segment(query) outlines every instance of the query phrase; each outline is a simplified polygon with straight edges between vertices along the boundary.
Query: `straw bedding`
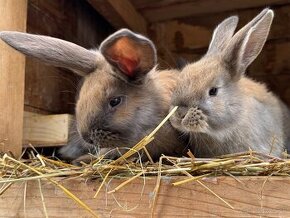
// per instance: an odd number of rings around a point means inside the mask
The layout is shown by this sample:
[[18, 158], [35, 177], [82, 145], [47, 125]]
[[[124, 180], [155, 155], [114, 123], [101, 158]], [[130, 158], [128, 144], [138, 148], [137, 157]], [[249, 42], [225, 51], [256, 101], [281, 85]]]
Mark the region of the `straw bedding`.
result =
[[231, 205], [203, 184], [202, 179], [206, 177], [214, 177], [224, 175], [231, 176], [238, 180], [237, 176], [290, 176], [290, 159], [287, 159], [287, 153], [284, 160], [279, 158], [249, 150], [248, 152], [226, 155], [210, 159], [195, 158], [189, 150], [188, 157], [181, 158], [165, 156], [161, 156], [158, 163], [149, 162], [143, 163], [138, 159], [133, 161], [130, 157], [141, 150], [144, 150], [150, 160], [150, 156], [145, 147], [154, 139], [154, 135], [158, 130], [168, 119], [174, 113], [175, 107], [152, 133], [144, 138], [131, 149], [117, 160], [109, 160], [104, 158], [104, 156], [95, 157], [93, 161], [89, 164], [82, 163], [81, 166], [75, 166], [61, 161], [54, 158], [48, 158], [36, 153], [33, 149], [29, 151], [29, 159], [22, 159], [18, 160], [7, 154], [2, 154], [0, 158], [0, 182], [2, 186], [0, 190], [0, 195], [4, 193], [13, 183], [17, 182], [42, 179], [47, 180], [63, 191], [67, 196], [71, 198], [78, 204], [92, 214], [93, 216], [98, 217], [96, 213], [93, 211], [84, 203], [58, 182], [57, 178], [61, 177], [65, 179], [77, 178], [90, 179], [96, 179], [100, 180], [100, 185], [97, 190], [93, 195], [96, 197], [108, 179], [113, 178], [121, 178], [125, 181], [108, 192], [111, 193], [117, 191], [139, 177], [156, 179], [156, 186], [154, 190], [153, 203], [151, 210], [153, 215], [154, 209], [154, 203], [157, 199], [160, 182], [162, 176], [184, 176], [181, 180], [171, 184], [175, 186], [190, 182], [197, 182], [227, 205], [232, 208]]

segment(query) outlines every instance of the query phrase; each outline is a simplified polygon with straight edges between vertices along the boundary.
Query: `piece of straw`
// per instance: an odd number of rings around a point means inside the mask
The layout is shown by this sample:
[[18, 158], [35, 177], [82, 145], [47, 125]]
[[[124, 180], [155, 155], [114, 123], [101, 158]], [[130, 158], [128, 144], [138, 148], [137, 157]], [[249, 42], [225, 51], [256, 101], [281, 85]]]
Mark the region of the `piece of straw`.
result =
[[124, 182], [119, 185], [114, 189], [108, 192], [108, 194], [111, 194], [117, 191], [123, 187], [137, 178], [138, 178], [143, 174], [145, 173], [143, 172], [141, 172], [137, 174]]
[[38, 180], [39, 188], [41, 199], [41, 201], [43, 206], [43, 210], [46, 218], [48, 218], [48, 215], [44, 199], [44, 196], [42, 190], [41, 184], [41, 180], [39, 178]]
[[95, 199], [98, 195], [105, 182], [112, 171], [114, 169], [110, 169], [108, 173], [107, 173], [99, 187], [94, 196]]
[[[63, 186], [54, 180], [49, 178], [45, 178], [48, 180], [52, 183], [56, 185], [58, 187], [68, 196], [72, 199], [82, 207], [92, 214], [94, 217], [98, 218], [98, 215], [87, 206], [87, 205], [74, 195], [68, 190]], [[3, 159], [5, 162], [5, 159], [8, 159], [14, 162], [15, 162], [20, 165], [27, 168], [36, 173], [40, 175], [44, 175], [42, 173], [31, 167], [15, 159], [10, 157], [6, 154], [4, 154]]]

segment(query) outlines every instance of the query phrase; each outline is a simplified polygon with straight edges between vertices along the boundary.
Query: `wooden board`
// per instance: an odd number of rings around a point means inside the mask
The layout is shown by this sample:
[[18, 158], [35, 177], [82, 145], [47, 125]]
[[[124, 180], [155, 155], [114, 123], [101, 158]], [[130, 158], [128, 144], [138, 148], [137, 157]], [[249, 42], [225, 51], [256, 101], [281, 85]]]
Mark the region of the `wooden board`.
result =
[[[255, 8], [237, 12], [235, 11], [225, 12], [208, 16], [208, 14], [198, 18], [190, 17], [182, 19], [173, 20], [151, 24], [150, 29], [153, 41], [160, 47], [164, 46], [172, 52], [192, 54], [199, 50], [205, 50], [208, 46], [215, 27], [226, 18], [233, 15], [239, 15], [239, 24], [237, 30], [239, 29], [256, 16], [263, 8]], [[284, 6], [278, 6], [273, 8], [275, 15], [268, 40], [273, 40], [290, 39], [290, 23], [288, 22], [290, 18], [289, 13], [290, 9], [290, 5], [286, 5]]]
[[[113, 30], [109, 23], [104, 20], [86, 1], [72, 0], [28, 0], [27, 32], [37, 34], [47, 35], [63, 39], [80, 45], [86, 48], [93, 49], [97, 48], [101, 41], [110, 34]], [[78, 88], [78, 82], [80, 78], [76, 76], [70, 71], [46, 65], [43, 63], [34, 59], [27, 58], [26, 67], [25, 90], [25, 109], [31, 111], [35, 111], [43, 113], [74, 113], [75, 97]]]
[[[24, 56], [20, 54], [0, 40], [0, 150], [11, 151], [17, 156], [20, 155], [22, 146], [22, 135], [23, 113], [24, 91], [25, 60]], [[0, 0], [0, 31], [6, 30], [25, 31], [26, 27], [27, 7], [27, 0]]]
[[137, 11], [136, 10], [129, 0], [120, 0], [122, 1], [111, 0], [105, 1], [107, 0], [88, 0], [89, 3], [101, 14], [116, 28], [128, 27], [134, 31], [136, 31], [145, 34], [147, 33], [147, 23], [143, 16]]
[[[229, 177], [220, 177], [216, 179], [209, 179], [202, 182], [209, 188], [233, 206], [235, 209], [232, 209], [196, 182], [189, 183], [174, 187], [170, 184], [174, 181], [185, 179], [180, 177], [175, 179], [165, 178], [162, 181], [156, 203], [154, 217], [173, 217], [251, 217], [290, 217], [290, 178], [276, 177], [269, 178], [261, 177], [239, 177], [236, 179]], [[153, 193], [156, 182], [156, 177], [154, 178], [145, 180], [145, 186], [143, 179], [138, 179], [129, 184], [113, 194], [106, 194], [105, 189], [110, 190], [125, 180], [112, 180], [103, 188], [95, 200], [93, 197], [101, 182], [94, 181], [85, 183], [77, 179], [61, 182], [64, 186], [88, 205], [96, 213], [101, 217], [150, 217], [150, 203], [152, 203]], [[24, 183], [13, 184], [0, 198], [0, 214], [4, 217], [24, 217], [24, 213], [29, 218], [45, 217], [43, 210], [43, 205], [40, 196], [40, 191], [38, 181], [29, 181], [27, 185], [26, 197], [24, 202]], [[81, 208], [65, 195], [61, 190], [54, 186], [43, 181], [41, 186], [48, 217], [93, 217], [88, 212]]]
[[71, 72], [58, 68], [46, 65], [40, 61], [31, 58], [27, 58], [26, 61], [25, 96], [25, 100], [24, 103], [27, 110], [31, 111], [32, 110], [27, 108], [34, 108], [52, 113], [73, 113], [75, 104], [75, 97], [77, 90], [78, 82], [80, 79]]
[[24, 112], [23, 136], [23, 143], [26, 147], [29, 143], [36, 147], [40, 146], [41, 147], [54, 146], [59, 145], [63, 145], [67, 144], [69, 135], [69, 129], [70, 123], [72, 119], [72, 115], [67, 114], [53, 115], [42, 115], [34, 113], [28, 112]]
[[275, 5], [281, 5], [285, 4], [290, 3], [290, 0], [236, 0], [232, 1], [226, 0], [193, 0], [163, 0], [159, 1], [149, 0], [132, 0], [132, 3], [149, 22], [157, 22], [167, 20], [175, 19], [183, 17], [193, 17], [210, 14], [243, 9], [256, 8], [258, 7], [263, 8]]

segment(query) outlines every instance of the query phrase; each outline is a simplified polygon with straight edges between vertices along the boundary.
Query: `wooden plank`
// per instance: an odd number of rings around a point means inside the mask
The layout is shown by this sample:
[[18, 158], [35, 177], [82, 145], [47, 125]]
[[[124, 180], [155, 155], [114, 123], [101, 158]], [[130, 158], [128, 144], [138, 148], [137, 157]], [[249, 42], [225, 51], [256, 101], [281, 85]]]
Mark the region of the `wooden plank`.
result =
[[[95, 11], [87, 1], [48, 0], [50, 1], [36, 0], [29, 0], [28, 5], [27, 32], [38, 34], [47, 35], [73, 42], [89, 49], [96, 48], [104, 38], [114, 31], [110, 24], [100, 15]], [[44, 63], [31, 58], [26, 58], [26, 65], [25, 92], [25, 109], [46, 112], [55, 114], [74, 113], [75, 97], [80, 78], [67, 70], [46, 65]]]
[[129, 0], [106, 0], [108, 1], [102, 0], [88, 0], [89, 3], [101, 14], [116, 28], [128, 27], [134, 31], [136, 31], [145, 34], [147, 33], [147, 23], [143, 16], [137, 11]]
[[73, 113], [74, 111], [76, 88], [78, 83], [79, 77], [76, 76], [71, 72], [66, 71], [62, 69], [46, 65], [40, 61], [30, 58], [26, 58], [26, 67], [25, 90], [25, 106], [28, 106], [53, 113]]
[[173, 5], [179, 3], [179, 4], [188, 2], [193, 0], [157, 0], [159, 1], [153, 0], [135, 0], [131, 1], [133, 5], [134, 5], [136, 9], [140, 10], [144, 9], [148, 9], [148, 10], [153, 8], [164, 7], [171, 5]]
[[[234, 15], [238, 15], [240, 19], [238, 29], [240, 28], [256, 16], [261, 10], [261, 7], [249, 10], [241, 11], [237, 13], [232, 11], [213, 15], [200, 17], [196, 18], [186, 18], [182, 19], [163, 22], [155, 23], [150, 26], [151, 35], [153, 40], [158, 46], [163, 45], [168, 49], [173, 52], [180, 53], [194, 53], [193, 50], [204, 49], [208, 47], [211, 37], [215, 27], [223, 20], [228, 17]], [[272, 40], [281, 39], [290, 39], [290, 23], [288, 22], [289, 18], [290, 4], [285, 6], [278, 6], [273, 8], [275, 15], [271, 29], [268, 39]]]
[[221, 12], [237, 10], [244, 9], [256, 8], [260, 7], [262, 8], [277, 5], [289, 4], [290, 2], [289, 0], [237, 0], [233, 1], [223, 0], [206, 0], [208, 1], [200, 0], [193, 1], [185, 1], [187, 2], [172, 1], [168, 2], [168, 4], [164, 1], [159, 2], [154, 6], [142, 9], [140, 13], [150, 22], [157, 22], [174, 19], [185, 17], [189, 17], [190, 16], [195, 17], [207, 14], [219, 13]]
[[73, 116], [68, 114], [52, 115], [42, 115], [30, 112], [24, 112], [23, 136], [23, 142], [24, 146], [31, 144], [36, 147], [40, 146], [41, 147], [54, 146], [59, 145], [63, 145], [67, 144], [68, 140], [69, 132], [69, 128], [72, 117]]
[[[27, 58], [26, 61], [25, 95], [25, 99], [24, 103], [26, 107], [30, 107], [49, 112], [50, 113], [72, 113], [74, 110], [73, 103], [75, 102], [75, 98], [77, 79], [72, 73], [66, 72], [62, 69], [49, 66], [35, 59]], [[75, 34], [66, 34], [67, 29], [77, 29], [72, 27], [76, 21], [69, 18], [64, 12], [64, 7], [67, 6], [67, 11], [71, 8], [69, 2], [64, 5], [64, 1], [53, 0], [49, 1], [29, 0], [28, 5], [27, 32], [37, 34], [47, 35], [64, 39], [67, 37], [70, 39], [71, 35], [77, 35]]]
[[[15, 156], [19, 156], [22, 148], [22, 136], [23, 114], [24, 90], [25, 60], [24, 56], [8, 46], [0, 40], [0, 107], [0, 150], [9, 151], [13, 152]], [[0, 31], [7, 30], [26, 31], [27, 4], [26, 0], [18, 1], [20, 0], [0, 0]]]
[[267, 85], [268, 89], [272, 91], [277, 95], [290, 107], [290, 86], [289, 88], [290, 80], [290, 70], [283, 75], [259, 75], [251, 76], [252, 79], [253, 77], [256, 81], [263, 82]]
[[41, 34], [52, 36], [67, 40], [75, 43], [90, 49], [98, 46], [102, 40], [114, 31], [110, 24], [100, 15], [95, 10], [87, 1], [78, 1], [56, 0], [42, 1], [44, 0], [30, 0], [28, 6], [28, 31], [32, 33]]
[[[142, 12], [143, 10], [147, 10], [159, 8], [164, 8], [170, 6], [179, 5], [189, 3], [194, 1], [190, 0], [157, 0], [159, 1], [153, 0], [133, 0], [132, 3], [136, 9]], [[278, 1], [274, 2], [270, 2], [270, 3], [272, 6], [276, 4], [286, 4], [289, 2], [287, 1]], [[219, 4], [220, 3], [224, 2], [219, 0], [215, 3], [220, 5], [219, 6], [221, 7], [217, 10], [221, 10], [221, 12], [225, 12], [223, 8], [225, 6]], [[248, 7], [245, 6], [241, 8], [240, 9], [241, 10], [245, 9], [244, 7], [248, 8], [252, 8], [250, 4]], [[267, 2], [265, 0], [265, 5], [261, 5], [260, 7], [266, 7]], [[196, 2], [200, 1], [200, 4], [202, 4], [205, 3], [200, 0], [195, 0]], [[239, 9], [239, 7], [244, 5], [236, 5], [235, 7]], [[248, 3], [244, 1], [243, 3], [245, 4]], [[236, 1], [237, 3], [238, 4], [239, 2], [240, 1]], [[252, 5], [252, 2], [250, 2], [251, 3]]]
[[139, 14], [129, 0], [121, 0], [123, 1], [115, 0], [107, 0], [128, 25], [132, 30], [142, 33], [146, 34], [147, 32], [147, 23], [146, 21], [141, 14]]
[[[154, 217], [185, 217], [276, 217], [290, 217], [290, 177], [274, 177], [270, 178], [262, 177], [239, 177], [236, 179], [229, 177], [220, 177], [206, 180], [202, 182], [221, 197], [232, 205], [234, 209], [230, 208], [224, 203], [197, 183], [190, 183], [175, 187], [171, 185], [171, 182], [186, 178], [176, 177], [178, 178], [163, 178], [156, 203], [156, 205]], [[144, 180], [139, 178], [113, 194], [106, 194], [105, 189], [111, 190], [125, 180], [114, 179], [102, 188], [96, 199], [93, 198], [100, 183], [95, 181], [85, 183], [75, 179], [61, 182], [64, 186], [88, 205], [101, 217], [150, 217], [150, 207], [156, 182], [156, 177]], [[77, 205], [55, 186], [42, 182], [42, 192], [48, 217], [92, 217], [89, 213]], [[0, 214], [4, 217], [24, 217], [24, 183], [12, 185], [0, 198]], [[26, 217], [34, 218], [39, 217], [44, 217], [43, 207], [40, 195], [39, 187], [37, 181], [29, 181], [27, 187], [25, 205]]]
[[248, 73], [249, 75], [254, 76], [259, 76], [270, 75], [268, 76], [277, 75], [290, 75], [290, 61], [289, 63], [290, 57], [290, 41], [286, 40], [288, 41], [269, 41], [264, 47], [262, 51], [259, 55], [258, 57], [249, 68]]

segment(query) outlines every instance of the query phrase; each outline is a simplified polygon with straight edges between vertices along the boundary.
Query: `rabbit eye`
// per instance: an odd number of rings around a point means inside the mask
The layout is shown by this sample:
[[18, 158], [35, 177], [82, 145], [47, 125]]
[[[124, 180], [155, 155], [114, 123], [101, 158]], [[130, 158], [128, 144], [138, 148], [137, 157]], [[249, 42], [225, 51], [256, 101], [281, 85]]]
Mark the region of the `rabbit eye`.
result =
[[209, 95], [212, 96], [216, 96], [218, 92], [218, 88], [214, 87], [209, 90]]
[[109, 105], [112, 107], [116, 107], [118, 105], [122, 102], [122, 97], [120, 96], [116, 97], [115, 97], [111, 99], [110, 100]]

